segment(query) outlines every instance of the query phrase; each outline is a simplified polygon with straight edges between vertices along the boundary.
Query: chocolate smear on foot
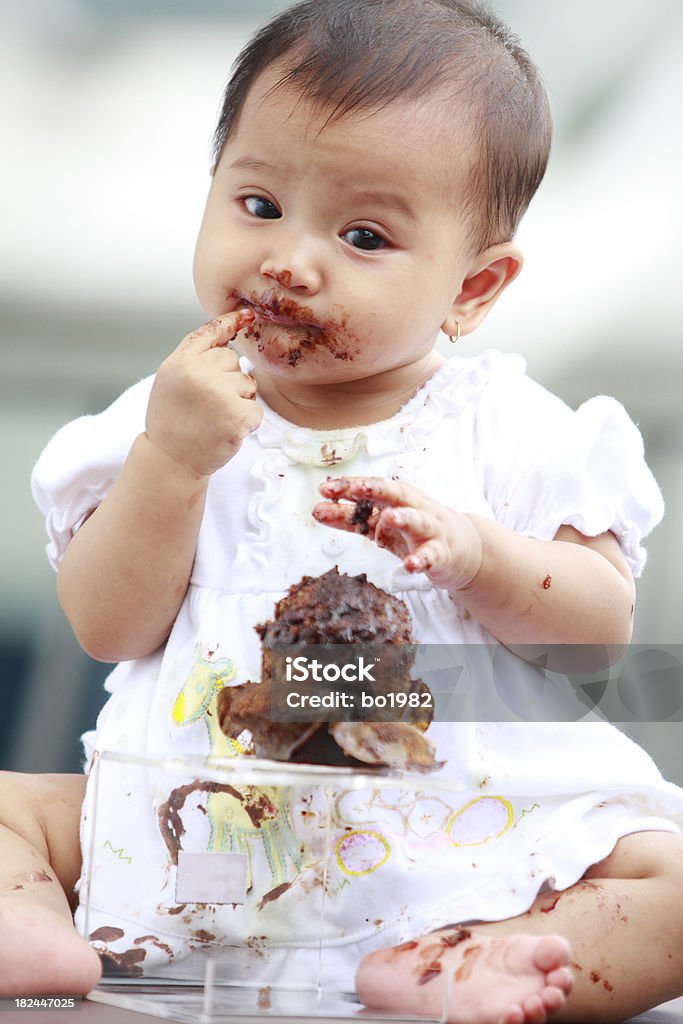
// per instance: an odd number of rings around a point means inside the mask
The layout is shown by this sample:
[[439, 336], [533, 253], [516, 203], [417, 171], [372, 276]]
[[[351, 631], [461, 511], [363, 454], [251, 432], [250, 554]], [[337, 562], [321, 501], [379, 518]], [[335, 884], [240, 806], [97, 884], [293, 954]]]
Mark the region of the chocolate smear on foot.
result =
[[450, 947], [455, 946], [461, 942], [471, 938], [471, 930], [464, 928], [460, 928], [441, 936], [440, 940], [445, 946]]
[[417, 980], [418, 985], [424, 985], [438, 977], [442, 972], [442, 964], [437, 960], [427, 965], [420, 973]]

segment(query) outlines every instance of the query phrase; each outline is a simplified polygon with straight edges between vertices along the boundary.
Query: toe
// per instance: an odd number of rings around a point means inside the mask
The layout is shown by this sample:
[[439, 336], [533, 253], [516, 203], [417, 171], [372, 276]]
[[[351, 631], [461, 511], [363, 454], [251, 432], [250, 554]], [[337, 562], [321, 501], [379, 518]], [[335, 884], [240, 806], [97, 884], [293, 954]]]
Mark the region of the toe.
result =
[[547, 1012], [543, 1001], [539, 995], [535, 994], [528, 997], [523, 1001], [522, 1008], [524, 1012], [524, 1018], [525, 1024], [543, 1024], [547, 1018]]
[[524, 1011], [519, 1007], [512, 1008], [500, 1018], [499, 1024], [524, 1024]]
[[561, 967], [546, 974], [546, 984], [560, 990], [566, 995], [571, 991], [574, 979], [572, 972], [568, 967]]
[[570, 948], [568, 942], [562, 937], [558, 935], [549, 935], [542, 938], [538, 943], [534, 957], [534, 962], [538, 969], [546, 973], [567, 966], [570, 955]]
[[548, 1013], [553, 1013], [560, 1009], [564, 1003], [566, 998], [565, 993], [558, 988], [552, 986], [548, 986], [542, 991], [541, 996], [545, 1008]]

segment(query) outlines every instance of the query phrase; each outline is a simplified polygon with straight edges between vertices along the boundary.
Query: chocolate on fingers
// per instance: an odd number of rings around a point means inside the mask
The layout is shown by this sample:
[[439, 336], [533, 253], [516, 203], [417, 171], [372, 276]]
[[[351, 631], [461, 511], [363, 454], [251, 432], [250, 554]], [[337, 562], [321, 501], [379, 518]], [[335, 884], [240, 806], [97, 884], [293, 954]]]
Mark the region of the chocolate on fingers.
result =
[[352, 501], [366, 500], [372, 502], [377, 508], [420, 505], [420, 492], [402, 482], [379, 477], [338, 477], [328, 479], [319, 485], [321, 496], [333, 501], [347, 500]]

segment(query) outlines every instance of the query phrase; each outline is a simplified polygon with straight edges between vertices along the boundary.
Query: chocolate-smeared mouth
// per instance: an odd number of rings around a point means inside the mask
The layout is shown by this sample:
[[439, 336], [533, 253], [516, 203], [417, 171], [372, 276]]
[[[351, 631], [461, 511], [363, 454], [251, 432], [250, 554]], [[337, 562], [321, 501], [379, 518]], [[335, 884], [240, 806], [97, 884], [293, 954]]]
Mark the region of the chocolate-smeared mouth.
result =
[[267, 307], [260, 307], [256, 305], [252, 306], [258, 317], [262, 318], [283, 326], [287, 326], [309, 328], [313, 328], [319, 326], [311, 322], [285, 315]]
[[253, 294], [249, 297], [234, 293], [234, 297], [238, 299], [244, 305], [253, 309], [257, 317], [280, 325], [308, 329], [312, 328], [322, 330], [321, 326], [315, 319], [311, 309], [300, 306], [293, 300], [289, 298], [281, 298], [270, 292], [260, 296]]
[[[324, 351], [336, 361], [351, 362], [360, 353], [362, 346], [361, 339], [348, 328], [349, 313], [339, 306], [335, 306], [320, 320], [321, 311], [301, 304], [291, 297], [278, 294], [274, 289], [245, 293], [234, 289], [226, 293], [226, 301], [230, 308], [236, 303], [240, 306], [252, 309], [255, 314], [255, 320], [245, 328], [245, 337], [255, 341], [257, 348], [272, 364], [285, 361], [292, 367], [310, 354]], [[282, 327], [281, 331], [268, 330], [267, 323]]]

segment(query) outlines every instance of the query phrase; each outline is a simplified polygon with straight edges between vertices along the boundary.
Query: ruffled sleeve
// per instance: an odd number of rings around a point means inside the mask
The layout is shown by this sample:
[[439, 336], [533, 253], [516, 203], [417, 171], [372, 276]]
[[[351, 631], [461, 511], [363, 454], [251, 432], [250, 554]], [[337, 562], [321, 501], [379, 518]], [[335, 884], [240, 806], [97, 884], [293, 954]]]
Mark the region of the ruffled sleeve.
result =
[[32, 473], [31, 484], [34, 500], [45, 517], [48, 536], [47, 554], [51, 564], [56, 569], [73, 535], [85, 519], [105, 498], [120, 471], [135, 438], [144, 430], [145, 416], [152, 378], [148, 378], [129, 388], [103, 413], [80, 417], [59, 430], [40, 455]]
[[661, 492], [644, 459], [643, 443], [640, 433], [620, 403], [606, 396], [593, 397], [574, 411], [524, 374], [524, 362], [517, 357], [498, 356], [499, 363], [482, 395], [477, 417], [477, 439], [482, 458], [482, 477], [487, 499], [497, 521], [529, 537], [551, 540], [561, 525], [568, 524], [589, 537], [608, 531], [614, 532], [634, 576], [639, 575], [647, 557], [641, 541], [662, 518], [664, 508]]

